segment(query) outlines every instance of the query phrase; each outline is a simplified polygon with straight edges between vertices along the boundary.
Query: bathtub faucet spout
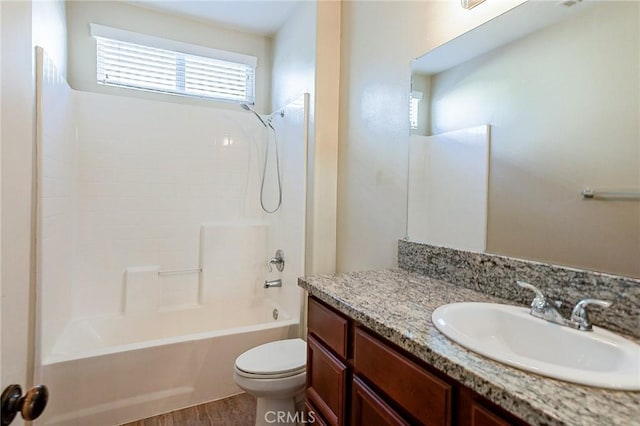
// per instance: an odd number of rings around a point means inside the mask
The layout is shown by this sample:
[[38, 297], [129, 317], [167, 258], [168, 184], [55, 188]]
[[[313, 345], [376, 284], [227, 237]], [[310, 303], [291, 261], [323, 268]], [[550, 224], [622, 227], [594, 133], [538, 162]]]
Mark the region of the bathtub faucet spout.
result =
[[267, 288], [276, 287], [282, 287], [282, 280], [280, 279], [277, 279], [273, 280], [265, 280], [264, 284], [264, 288], [269, 289]]

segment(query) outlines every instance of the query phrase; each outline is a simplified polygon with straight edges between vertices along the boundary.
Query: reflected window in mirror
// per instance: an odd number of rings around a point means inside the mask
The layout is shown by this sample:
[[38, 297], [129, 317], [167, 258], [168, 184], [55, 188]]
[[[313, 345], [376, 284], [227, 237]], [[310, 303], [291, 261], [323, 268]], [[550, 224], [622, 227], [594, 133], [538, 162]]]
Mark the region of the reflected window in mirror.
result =
[[419, 106], [421, 100], [423, 96], [422, 92], [413, 90], [411, 93], [409, 109], [410, 126], [412, 130], [417, 130], [418, 128], [419, 114], [420, 110]]
[[430, 125], [430, 76], [422, 74], [414, 73], [412, 76], [411, 88], [412, 87], [410, 99], [410, 112], [411, 134], [420, 135], [427, 135]]

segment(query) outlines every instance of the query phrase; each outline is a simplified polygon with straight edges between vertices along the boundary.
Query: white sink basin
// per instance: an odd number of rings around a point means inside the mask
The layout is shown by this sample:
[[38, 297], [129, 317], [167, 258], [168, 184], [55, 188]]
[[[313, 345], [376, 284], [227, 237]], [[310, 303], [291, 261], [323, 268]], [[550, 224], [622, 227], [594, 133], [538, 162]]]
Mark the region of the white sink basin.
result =
[[455, 303], [439, 307], [432, 313], [432, 320], [437, 329], [452, 340], [477, 353], [511, 366], [542, 375], [575, 383], [611, 389], [626, 390], [640, 390], [640, 346], [629, 340], [598, 327], [593, 327], [593, 331], [579, 331], [530, 316], [529, 309], [509, 305], [482, 303]]

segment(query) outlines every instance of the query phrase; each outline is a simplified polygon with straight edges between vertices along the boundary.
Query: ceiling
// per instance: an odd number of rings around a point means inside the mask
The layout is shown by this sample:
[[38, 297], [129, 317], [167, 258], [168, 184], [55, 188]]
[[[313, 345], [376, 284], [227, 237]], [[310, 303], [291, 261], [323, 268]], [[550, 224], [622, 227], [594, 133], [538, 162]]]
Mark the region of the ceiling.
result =
[[128, 2], [130, 3], [147, 8], [184, 16], [237, 29], [268, 36], [275, 34], [282, 25], [293, 12], [299, 3], [311, 0], [187, 0], [183, 1], [177, 0], [133, 0]]

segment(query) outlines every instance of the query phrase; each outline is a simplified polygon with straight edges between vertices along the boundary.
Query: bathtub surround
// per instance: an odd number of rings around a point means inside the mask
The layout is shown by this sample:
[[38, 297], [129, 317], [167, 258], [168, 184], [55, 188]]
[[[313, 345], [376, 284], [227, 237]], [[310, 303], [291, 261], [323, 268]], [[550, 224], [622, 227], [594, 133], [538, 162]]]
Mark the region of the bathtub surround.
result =
[[158, 288], [159, 274], [160, 268], [157, 266], [130, 267], [126, 268], [125, 274], [124, 289], [123, 311], [125, 314], [140, 313], [151, 313], [156, 311], [160, 305]]
[[[203, 248], [214, 250], [218, 261], [213, 267], [233, 263], [238, 250], [225, 251], [222, 235], [211, 245], [206, 223], [216, 223], [218, 229], [226, 228], [230, 244], [241, 236], [233, 236], [244, 226], [248, 230], [262, 220], [257, 198], [261, 158], [264, 153], [263, 128], [241, 110], [233, 111], [75, 91], [79, 152], [77, 206], [78, 229], [75, 234], [74, 289], [73, 317], [84, 317], [121, 313], [122, 273], [127, 268], [159, 265], [161, 270], [189, 270], [211, 266], [199, 262], [210, 258]], [[175, 275], [160, 275], [157, 282], [163, 308], [168, 309], [197, 304], [202, 282], [197, 272]], [[260, 237], [251, 242], [244, 238], [252, 265], [267, 258], [266, 240]], [[254, 286], [253, 281], [228, 287], [245, 293], [245, 286]]]
[[73, 118], [74, 106], [73, 92], [63, 76], [43, 49], [38, 48], [36, 53], [38, 86], [38, 95], [41, 100], [38, 104], [37, 141], [38, 184], [37, 231], [38, 235], [36, 256], [40, 261], [37, 266], [36, 279], [38, 283], [39, 321], [43, 326], [39, 329], [40, 343], [40, 355], [48, 353], [71, 317], [72, 307], [73, 255], [73, 231], [74, 223], [77, 218], [74, 208], [77, 176], [78, 144], [74, 134], [74, 122]]
[[[303, 95], [283, 107], [284, 116], [277, 115], [271, 123], [278, 132], [284, 201], [277, 214], [265, 215], [259, 205], [260, 176], [266, 144], [264, 127], [243, 111], [163, 102], [72, 90], [50, 60], [39, 49], [38, 90], [38, 199], [37, 278], [39, 308], [35, 380], [47, 384], [53, 396], [42, 418], [46, 424], [108, 426], [226, 397], [240, 391], [232, 377], [234, 359], [248, 349], [271, 341], [297, 337], [299, 333], [300, 292], [294, 281], [304, 271], [304, 172], [309, 98]], [[280, 248], [287, 256], [286, 270], [268, 272], [265, 262]], [[263, 289], [265, 279], [282, 279], [283, 288]], [[277, 189], [265, 185], [265, 195], [270, 198]]]
[[[266, 280], [264, 262], [279, 248], [284, 249], [291, 261], [281, 276], [294, 282], [302, 270], [304, 203], [304, 188], [299, 177], [304, 171], [304, 101], [284, 106], [285, 117], [276, 116], [272, 123], [279, 138], [283, 193], [283, 208], [275, 215], [263, 214], [259, 204], [259, 187], [267, 136], [272, 137], [258, 121], [240, 108], [233, 111], [128, 98], [76, 91], [78, 118], [79, 159], [78, 230], [75, 241], [78, 259], [75, 263], [74, 317], [115, 314], [121, 311], [122, 271], [129, 267], [160, 265], [162, 271], [203, 269], [201, 277], [197, 272], [174, 275], [162, 274], [158, 280], [162, 308], [169, 309], [207, 302], [231, 294], [253, 294], [261, 292], [260, 282]], [[268, 179], [264, 196], [270, 200], [277, 189]], [[297, 304], [297, 295], [288, 299]]]
[[200, 303], [209, 304], [222, 299], [232, 300], [237, 294], [242, 299], [252, 299], [255, 289], [260, 287], [265, 278], [265, 257], [264, 248], [267, 244], [267, 227], [265, 223], [243, 224], [232, 226], [222, 223], [204, 223], [201, 230], [201, 258], [203, 267], [201, 281], [202, 282]]
[[511, 303], [507, 300], [476, 291], [453, 283], [412, 272], [395, 269], [307, 277], [299, 279], [299, 285], [316, 297], [466, 386], [518, 417], [535, 426], [600, 426], [604, 424], [626, 426], [637, 423], [640, 413], [637, 392], [613, 391], [572, 384], [528, 373], [496, 362], [467, 350], [447, 338], [436, 329], [431, 320], [432, 311], [444, 304], [467, 301], [498, 303]]
[[416, 240], [429, 242], [433, 244], [453, 247], [482, 252], [486, 251], [487, 233], [487, 208], [489, 176], [490, 125], [481, 125], [429, 136], [411, 135], [409, 145], [409, 155], [407, 235]]
[[591, 308], [589, 314], [593, 323], [607, 329], [640, 338], [640, 280], [633, 278], [617, 276], [495, 255], [453, 249], [408, 241], [401, 239], [398, 243], [398, 266], [405, 270], [422, 274], [432, 278], [446, 281], [458, 286], [464, 287], [524, 305], [530, 305], [534, 294], [515, 285], [516, 280], [528, 282], [537, 287], [552, 298], [564, 302], [560, 310], [566, 317], [577, 301], [587, 298], [594, 298], [612, 301], [612, 306], [606, 309]]

